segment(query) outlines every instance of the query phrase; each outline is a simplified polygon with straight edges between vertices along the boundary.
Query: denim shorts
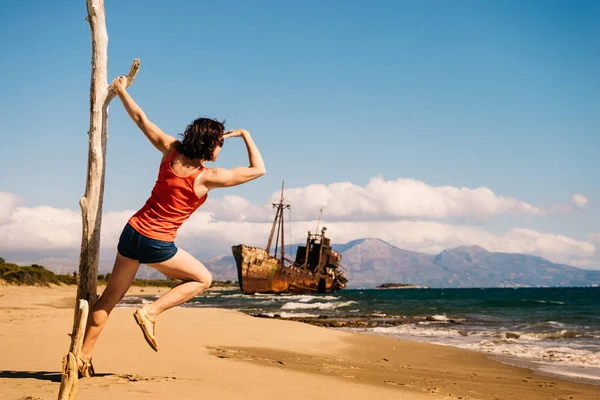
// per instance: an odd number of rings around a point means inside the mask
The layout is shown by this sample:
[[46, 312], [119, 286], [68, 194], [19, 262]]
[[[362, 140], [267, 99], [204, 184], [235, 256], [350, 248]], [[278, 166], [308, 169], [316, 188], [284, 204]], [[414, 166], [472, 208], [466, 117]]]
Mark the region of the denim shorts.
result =
[[156, 263], [166, 261], [172, 258], [176, 254], [178, 250], [174, 243], [153, 239], [138, 233], [128, 222], [120, 236], [117, 248], [119, 253], [125, 257], [137, 260], [141, 263], [146, 264]]

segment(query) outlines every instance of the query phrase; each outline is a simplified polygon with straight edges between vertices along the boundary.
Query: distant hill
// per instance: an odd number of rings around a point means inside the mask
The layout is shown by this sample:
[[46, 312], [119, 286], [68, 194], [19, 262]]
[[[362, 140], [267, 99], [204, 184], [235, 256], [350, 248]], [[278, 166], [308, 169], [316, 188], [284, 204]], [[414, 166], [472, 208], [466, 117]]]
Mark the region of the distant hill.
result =
[[[448, 249], [436, 255], [427, 254], [400, 249], [382, 240], [369, 238], [356, 240], [345, 244], [333, 245], [334, 249], [342, 254], [342, 265], [346, 271], [349, 280], [348, 287], [373, 287], [390, 282], [411, 284], [436, 288], [479, 287], [525, 287], [548, 286], [585, 286], [600, 285], [600, 271], [591, 271], [551, 262], [543, 258], [531, 255], [490, 252], [478, 246], [464, 246]], [[217, 280], [237, 280], [237, 273], [232, 255], [224, 255], [203, 261]], [[297, 245], [286, 246], [286, 252], [293, 258]]]
[[388, 282], [399, 282], [432, 287], [501, 287], [538, 286], [583, 286], [600, 285], [600, 271], [591, 271], [551, 262], [543, 258], [531, 255], [490, 252], [478, 246], [462, 246], [446, 250], [436, 255], [431, 255], [409, 251], [398, 248], [378, 239], [360, 239], [334, 248], [342, 253], [342, 264], [348, 272], [349, 286], [356, 287], [369, 287]]
[[[586, 270], [562, 264], [557, 264], [536, 256], [520, 254], [490, 252], [478, 246], [463, 246], [445, 250], [436, 255], [425, 254], [401, 249], [379, 239], [368, 238], [351, 241], [345, 244], [332, 245], [334, 249], [342, 254], [342, 265], [347, 272], [348, 288], [371, 287], [391, 282], [404, 283], [435, 288], [480, 287], [585, 286], [600, 285], [600, 271]], [[193, 252], [207, 267], [212, 273], [215, 280], [238, 281], [237, 270], [231, 252], [207, 259]], [[144, 266], [137, 274], [137, 278], [146, 279], [157, 279], [163, 277], [158, 271]], [[293, 260], [298, 244], [286, 245], [286, 254]], [[62, 272], [64, 267], [47, 266], [51, 271]], [[100, 273], [109, 272], [104, 267]]]

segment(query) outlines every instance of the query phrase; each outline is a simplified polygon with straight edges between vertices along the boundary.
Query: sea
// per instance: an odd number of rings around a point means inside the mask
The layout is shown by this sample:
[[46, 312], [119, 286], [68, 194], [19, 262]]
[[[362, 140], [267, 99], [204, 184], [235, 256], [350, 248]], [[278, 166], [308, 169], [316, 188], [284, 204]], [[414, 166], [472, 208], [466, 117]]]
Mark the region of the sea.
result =
[[[182, 307], [213, 307], [237, 310], [257, 317], [291, 319], [336, 329], [451, 346], [484, 353], [500, 362], [529, 368], [541, 374], [600, 386], [600, 287], [587, 288], [512, 288], [426, 289], [345, 289], [334, 294], [296, 295], [270, 295], [266, 294], [244, 295], [238, 290], [226, 291], [210, 291], [186, 303]], [[142, 304], [153, 300], [152, 296], [141, 298], [125, 298], [125, 305]]]

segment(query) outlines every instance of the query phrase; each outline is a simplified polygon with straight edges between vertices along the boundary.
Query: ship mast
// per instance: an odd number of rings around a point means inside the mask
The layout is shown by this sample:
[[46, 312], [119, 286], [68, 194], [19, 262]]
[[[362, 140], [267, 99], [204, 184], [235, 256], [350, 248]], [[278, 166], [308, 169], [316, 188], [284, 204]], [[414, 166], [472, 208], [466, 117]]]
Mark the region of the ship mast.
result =
[[277, 235], [274, 253], [273, 256], [275, 257], [277, 253], [278, 244], [279, 240], [279, 234], [281, 231], [281, 266], [285, 265], [284, 264], [285, 247], [284, 238], [284, 221], [283, 210], [291, 207], [289, 204], [283, 204], [284, 196], [283, 198], [284, 188], [284, 182], [282, 182], [282, 186], [280, 199], [280, 203], [272, 203], [273, 207], [277, 209], [275, 217], [273, 223], [266, 250], [268, 255], [269, 254], [276, 226], [277, 226]]
[[318, 234], [319, 228], [320, 223], [323, 209], [321, 206], [319, 216], [316, 229], [315, 232], [315, 234]]

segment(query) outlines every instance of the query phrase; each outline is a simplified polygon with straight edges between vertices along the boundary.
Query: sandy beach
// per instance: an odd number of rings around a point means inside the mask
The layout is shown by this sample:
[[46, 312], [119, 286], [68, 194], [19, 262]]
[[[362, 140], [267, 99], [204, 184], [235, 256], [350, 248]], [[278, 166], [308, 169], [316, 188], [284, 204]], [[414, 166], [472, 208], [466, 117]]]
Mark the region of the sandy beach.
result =
[[[370, 335], [344, 332], [291, 321], [256, 318], [231, 310], [196, 308], [177, 308], [164, 313], [157, 321], [157, 335], [161, 349], [157, 354], [148, 347], [132, 317], [132, 308], [117, 308], [112, 314], [106, 329], [99, 340], [93, 360], [97, 376], [79, 381], [78, 399], [196, 399], [200, 398], [223, 399], [443, 399], [600, 399], [600, 387], [535, 375], [530, 370], [508, 366], [488, 359], [483, 354], [445, 347]], [[2, 285], [0, 289], [0, 399], [56, 399], [58, 394], [62, 358], [68, 350], [76, 288], [67, 286], [47, 288]], [[127, 295], [151, 295], [168, 289], [133, 287]]]

